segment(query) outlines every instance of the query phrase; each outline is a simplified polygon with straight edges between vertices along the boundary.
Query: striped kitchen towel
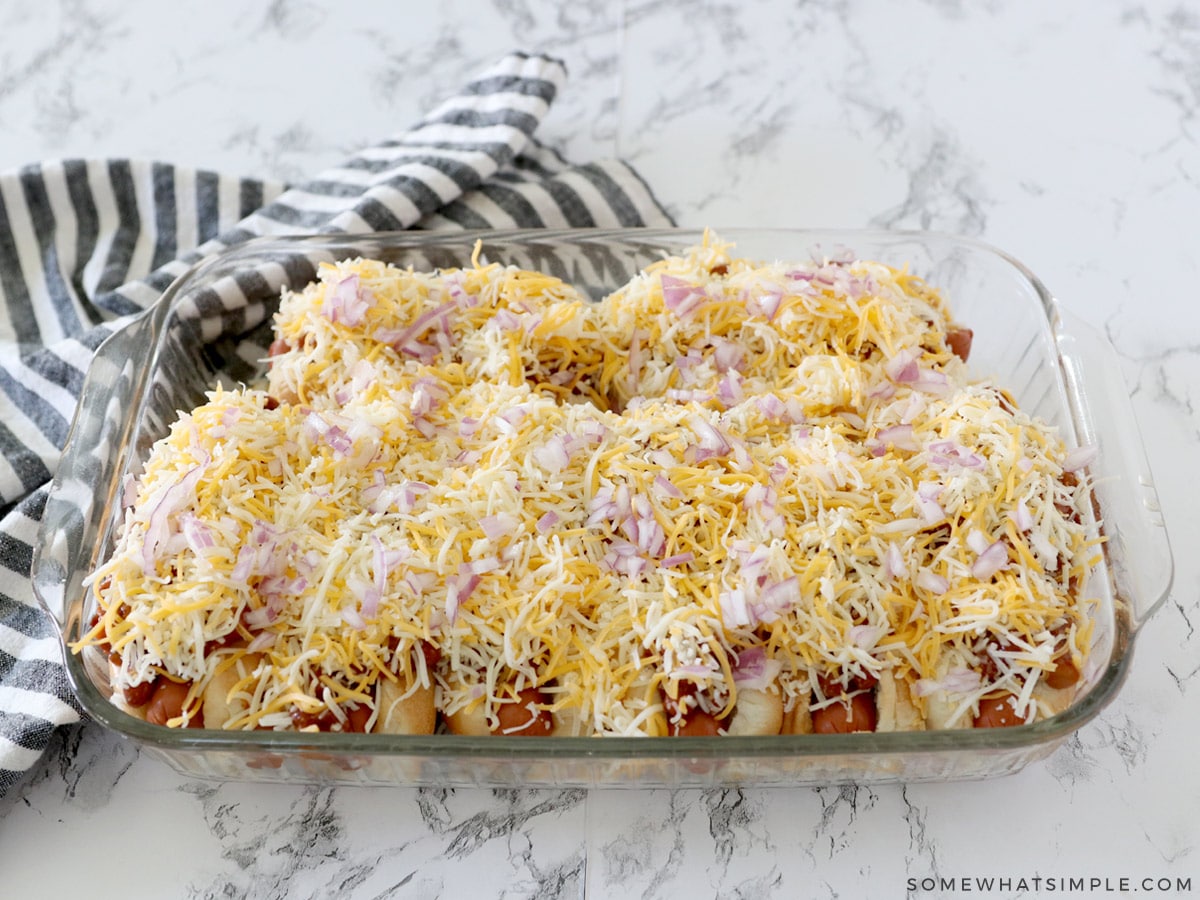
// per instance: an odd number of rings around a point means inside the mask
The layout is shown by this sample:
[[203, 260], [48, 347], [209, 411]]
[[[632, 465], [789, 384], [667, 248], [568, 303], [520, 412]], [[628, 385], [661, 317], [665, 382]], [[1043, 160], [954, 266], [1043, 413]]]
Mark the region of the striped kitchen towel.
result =
[[91, 356], [104, 339], [155, 301], [172, 280], [203, 256], [260, 235], [374, 231], [413, 228], [473, 228], [670, 225], [670, 219], [635, 172], [619, 160], [572, 165], [531, 137], [565, 78], [564, 65], [550, 57], [511, 54], [486, 71], [408, 131], [367, 148], [308, 182], [291, 186], [154, 163], [104, 159], [46, 162], [0, 177], [0, 796], [43, 755], [55, 727], [80, 720], [81, 713], [68, 686], [53, 625], [36, 603], [30, 581], [32, 553], [47, 495]]

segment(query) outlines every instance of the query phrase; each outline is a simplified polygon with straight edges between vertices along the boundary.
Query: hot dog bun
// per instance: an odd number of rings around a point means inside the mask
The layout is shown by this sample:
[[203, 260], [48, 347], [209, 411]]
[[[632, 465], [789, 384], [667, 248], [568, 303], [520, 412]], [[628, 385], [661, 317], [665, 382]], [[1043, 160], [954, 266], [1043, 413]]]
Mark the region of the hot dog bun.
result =
[[908, 680], [896, 676], [893, 670], [885, 670], [880, 673], [875, 695], [878, 713], [877, 732], [906, 731], [917, 731], [925, 729], [925, 719], [912, 697]]
[[780, 733], [784, 719], [783, 701], [779, 692], [759, 689], [739, 689], [733, 713], [729, 719], [725, 733], [731, 735], [771, 735]]
[[377, 717], [373, 731], [388, 734], [433, 734], [437, 723], [437, 714], [434, 699], [434, 692], [431, 686], [418, 685], [406, 687], [398, 681], [384, 679], [379, 685], [377, 693]]

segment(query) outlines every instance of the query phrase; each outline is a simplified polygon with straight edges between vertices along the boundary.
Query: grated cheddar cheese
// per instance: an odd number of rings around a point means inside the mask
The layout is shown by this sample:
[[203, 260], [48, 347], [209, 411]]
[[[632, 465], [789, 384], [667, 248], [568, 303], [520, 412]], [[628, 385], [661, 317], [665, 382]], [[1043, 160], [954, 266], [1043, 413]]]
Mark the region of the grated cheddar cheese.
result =
[[939, 293], [908, 272], [860, 259], [762, 264], [730, 255], [730, 247], [713, 239], [653, 265], [597, 305], [554, 277], [476, 260], [471, 268], [420, 273], [365, 259], [323, 265], [315, 283], [282, 296], [266, 384], [213, 392], [154, 446], [132, 491], [114, 553], [90, 578], [100, 611], [82, 644], [111, 648], [117, 697], [161, 677], [189, 686], [173, 725], [199, 724], [206, 685], [229, 672], [228, 718], [208, 727], [349, 729], [378, 723], [380, 685], [390, 681], [406, 695], [430, 688], [444, 717], [478, 710], [495, 729], [501, 705], [534, 688], [541, 706], [577, 734], [664, 735], [682, 708], [732, 722], [739, 691], [761, 690], [819, 710], [887, 674], [908, 684], [918, 706], [949, 695], [961, 724], [988, 694], [1009, 693], [1025, 721], [1050, 713], [1038, 687], [1062, 660], [1081, 667], [1091, 628], [1084, 584], [1096, 550], [1083, 521], [1089, 485], [1052, 429], [1023, 413], [1000, 387], [972, 379], [952, 343], [956, 325]]

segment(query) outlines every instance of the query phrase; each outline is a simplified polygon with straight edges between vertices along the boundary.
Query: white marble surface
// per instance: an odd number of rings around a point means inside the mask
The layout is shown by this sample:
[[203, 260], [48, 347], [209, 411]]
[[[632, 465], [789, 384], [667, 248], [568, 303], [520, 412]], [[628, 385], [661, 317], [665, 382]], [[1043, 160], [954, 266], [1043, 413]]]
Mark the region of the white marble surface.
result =
[[1025, 261], [1069, 307], [1105, 331], [1116, 347], [1142, 428], [1177, 558], [1174, 590], [1140, 635], [1133, 672], [1119, 698], [1051, 758], [1007, 779], [972, 784], [698, 792], [514, 792], [297, 788], [190, 782], [89, 725], [66, 729], [24, 785], [0, 802], [0, 896], [177, 897], [896, 897], [927, 876], [1010, 876], [985, 896], [1043, 896], [1052, 892], [1014, 879], [1038, 875], [1109, 879], [1070, 896], [1119, 895], [1123, 876], [1132, 893], [1146, 894], [1142, 878], [1185, 879], [1200, 894], [1200, 778], [1194, 743], [1200, 735], [1199, 489], [1193, 466], [1200, 427], [1200, 302], [1195, 295], [1200, 254], [1200, 9], [1187, 2], [824, 0], [805, 2], [446, 0], [440, 3], [202, 0], [0, 0], [0, 168], [68, 154], [150, 157], [238, 173], [291, 179], [335, 161], [347, 150], [399, 130], [506, 49], [552, 51], [567, 60], [571, 77], [539, 134], [574, 160], [620, 155], [633, 162], [682, 225], [917, 226], [981, 237]]

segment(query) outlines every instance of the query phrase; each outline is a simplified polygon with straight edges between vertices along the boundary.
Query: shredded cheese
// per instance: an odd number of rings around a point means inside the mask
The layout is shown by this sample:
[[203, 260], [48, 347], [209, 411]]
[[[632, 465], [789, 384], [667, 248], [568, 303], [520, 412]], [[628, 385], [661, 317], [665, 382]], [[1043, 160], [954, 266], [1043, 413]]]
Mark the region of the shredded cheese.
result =
[[[991, 690], [1009, 690], [1029, 711], [1038, 679], [1063, 653], [1079, 662], [1091, 631], [1083, 585], [1094, 550], [1081, 519], [1089, 485], [1063, 471], [1068, 451], [1052, 429], [1022, 413], [997, 386], [973, 380], [946, 340], [954, 325], [942, 297], [911, 273], [856, 259], [762, 264], [734, 256], [713, 239], [649, 267], [598, 305], [552, 276], [476, 261], [470, 269], [418, 273], [364, 258], [322, 266], [317, 282], [282, 296], [268, 381], [261, 387], [214, 391], [152, 448], [112, 555], [92, 576], [101, 616], [79, 646], [107, 642], [122, 662], [113, 686], [120, 691], [163, 674], [192, 685], [181, 725], [195, 716], [204, 687], [219, 671], [237, 670], [226, 728], [296, 728], [298, 713], [329, 712], [336, 730], [354, 705], [372, 706], [379, 682], [435, 687], [437, 708], [448, 715], [483, 704], [494, 726], [498, 703], [526, 687], [540, 687], [554, 713], [570, 713], [588, 734], [665, 734], [664, 695], [675, 699], [686, 682], [692, 701], [722, 720], [735, 707], [741, 655], [762, 647], [786, 699], [828, 703], [821, 685], [890, 671], [914, 684], [937, 685], [950, 660], [989, 673], [965, 696], [963, 709]], [[436, 647], [437, 662], [427, 665], [421, 647]]]

